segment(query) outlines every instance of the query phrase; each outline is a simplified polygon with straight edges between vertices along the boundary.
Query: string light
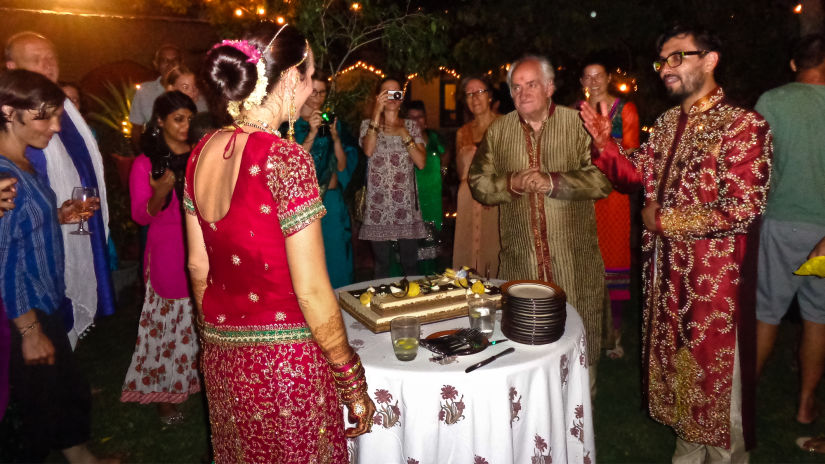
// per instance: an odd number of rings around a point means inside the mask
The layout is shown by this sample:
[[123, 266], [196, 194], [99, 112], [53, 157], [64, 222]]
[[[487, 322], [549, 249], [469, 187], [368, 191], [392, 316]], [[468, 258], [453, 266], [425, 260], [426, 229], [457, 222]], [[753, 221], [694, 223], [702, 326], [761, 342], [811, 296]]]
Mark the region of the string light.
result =
[[141, 87], [141, 85], [139, 84], [135, 84], [135, 87], [138, 91]]
[[621, 92], [626, 93], [629, 89], [627, 84], [626, 83], [622, 83], [618, 86], [618, 90]]
[[361, 4], [357, 2], [355, 2], [350, 5], [350, 9], [357, 12], [358, 11], [361, 9]]
[[263, 6], [259, 6], [257, 9], [257, 13], [259, 16], [263, 16], [266, 14], [266, 10]]
[[235, 16], [237, 17], [241, 17], [243, 14], [243, 10], [240, 8], [236, 8], [234, 11]]
[[357, 69], [359, 69], [370, 72], [382, 78], [386, 77], [382, 70], [366, 63], [362, 61], [357, 61], [356, 63], [341, 71], [337, 73], [336, 77], [342, 76]]
[[460, 74], [454, 70], [443, 66], [439, 66], [439, 70], [446, 73], [450, 75], [456, 79], [460, 79]]
[[794, 13], [798, 14], [802, 13], [803, 7], [802, 3], [800, 3], [796, 5], [794, 9], [793, 8]]
[[276, 23], [280, 25], [283, 25], [285, 22], [285, 18], [282, 16], [278, 16], [276, 19]]

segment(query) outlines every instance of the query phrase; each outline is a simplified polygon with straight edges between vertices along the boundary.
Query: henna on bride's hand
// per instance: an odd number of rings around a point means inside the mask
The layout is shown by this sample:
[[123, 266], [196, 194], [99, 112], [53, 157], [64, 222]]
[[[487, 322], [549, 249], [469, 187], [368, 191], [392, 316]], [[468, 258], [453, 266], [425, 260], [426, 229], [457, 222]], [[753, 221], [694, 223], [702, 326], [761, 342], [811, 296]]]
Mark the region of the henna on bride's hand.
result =
[[[335, 363], [346, 362], [352, 355], [352, 350], [348, 342], [344, 325], [343, 318], [339, 309], [325, 322], [315, 326], [311, 323], [310, 328], [313, 336], [329, 361]], [[299, 304], [307, 313], [313, 313], [312, 306], [308, 300], [304, 298], [299, 298]]]

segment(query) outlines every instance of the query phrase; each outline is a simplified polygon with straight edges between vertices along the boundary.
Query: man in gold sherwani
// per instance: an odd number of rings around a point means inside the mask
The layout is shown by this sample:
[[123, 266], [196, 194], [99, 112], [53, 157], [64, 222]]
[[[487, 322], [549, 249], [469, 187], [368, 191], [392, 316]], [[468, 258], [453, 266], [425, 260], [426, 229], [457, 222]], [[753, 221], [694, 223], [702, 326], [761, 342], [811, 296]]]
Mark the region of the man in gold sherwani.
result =
[[[550, 100], [554, 90], [554, 71], [548, 60], [540, 57], [528, 56], [514, 63], [508, 75], [508, 82], [516, 110], [496, 120], [489, 128], [469, 171], [469, 185], [476, 200], [486, 205], [499, 205], [501, 247], [499, 277], [506, 280], [535, 279], [554, 282], [564, 290], [568, 300], [581, 314], [585, 326], [589, 364], [593, 365], [599, 358], [605, 302], [604, 266], [597, 241], [594, 201], [607, 196], [611, 190], [611, 183], [591, 162], [590, 137], [583, 127], [577, 111], [556, 105]], [[595, 369], [591, 369], [591, 385], [595, 375]]]

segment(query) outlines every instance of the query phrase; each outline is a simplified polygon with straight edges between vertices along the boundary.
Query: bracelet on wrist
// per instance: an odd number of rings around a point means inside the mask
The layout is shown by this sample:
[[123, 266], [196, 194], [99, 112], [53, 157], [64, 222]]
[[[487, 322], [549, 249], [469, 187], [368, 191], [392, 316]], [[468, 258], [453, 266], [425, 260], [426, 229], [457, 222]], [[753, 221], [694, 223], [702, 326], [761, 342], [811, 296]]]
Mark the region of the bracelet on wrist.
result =
[[41, 323], [37, 320], [34, 321], [34, 322], [22, 329], [18, 327], [18, 329], [20, 332], [21, 337], [25, 336], [37, 326]]

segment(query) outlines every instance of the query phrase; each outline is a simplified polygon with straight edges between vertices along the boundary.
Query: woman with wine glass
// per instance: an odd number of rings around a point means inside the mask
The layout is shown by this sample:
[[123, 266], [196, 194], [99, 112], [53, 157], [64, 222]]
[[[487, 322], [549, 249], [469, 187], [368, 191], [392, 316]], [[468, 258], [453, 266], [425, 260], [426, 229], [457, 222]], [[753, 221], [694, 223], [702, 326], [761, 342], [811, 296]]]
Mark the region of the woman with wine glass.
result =
[[[233, 125], [207, 135], [196, 146], [187, 169], [185, 202], [190, 278], [199, 315], [203, 372], [209, 408], [215, 462], [307, 463], [313, 462], [348, 463], [346, 438], [369, 432], [376, 409], [368, 394], [363, 364], [348, 342], [344, 322], [327, 274], [320, 220], [324, 211], [311, 155], [292, 140], [297, 113], [312, 91], [313, 55], [308, 43], [295, 26], [264, 23], [240, 40], [224, 40], [209, 51], [203, 68], [208, 89], [226, 102], [223, 106], [234, 119]], [[341, 404], [347, 408], [354, 427], [345, 430]], [[284, 121], [289, 121], [285, 139], [277, 129]]]
[[[62, 307], [65, 303], [64, 252], [60, 225], [79, 221], [79, 205], [69, 199], [55, 210], [56, 198], [46, 179], [37, 173], [24, 154], [27, 147], [43, 149], [59, 129], [65, 96], [59, 87], [41, 74], [23, 70], [8, 70], [0, 75], [0, 174], [17, 178], [15, 209], [7, 212], [0, 222], [0, 293], [10, 325], [11, 337], [10, 380], [12, 395], [20, 406], [22, 421], [19, 454], [14, 462], [43, 462], [52, 449], [60, 449], [68, 462], [99, 463], [86, 446], [90, 433], [91, 394], [88, 383], [75, 362], [62, 317]], [[100, 208], [96, 199], [91, 199], [87, 207], [93, 210]]]
[[468, 172], [476, 153], [478, 147], [491, 123], [500, 116], [491, 106], [493, 98], [490, 86], [482, 78], [468, 77], [462, 83], [462, 97], [473, 118], [456, 132], [456, 167], [460, 182], [457, 194], [457, 204], [455, 234], [453, 249], [453, 268], [458, 269], [465, 265], [473, 268], [480, 274], [493, 279], [497, 276], [499, 264], [498, 256], [500, 248], [498, 212], [498, 207], [482, 205], [473, 198], [468, 185]]
[[359, 239], [370, 241], [375, 262], [374, 278], [388, 277], [396, 242], [398, 247], [403, 273], [408, 276], [417, 275], [418, 249], [418, 239], [427, 237], [427, 232], [420, 209], [416, 185], [415, 168], [422, 169], [426, 166], [425, 140], [416, 122], [399, 117], [404, 95], [398, 81], [390, 77], [381, 81], [377, 89], [372, 117], [362, 121], [360, 131], [360, 145], [368, 158], [366, 202], [363, 221], [359, 234]]
[[184, 234], [181, 204], [186, 165], [191, 149], [189, 141], [189, 124], [196, 108], [191, 98], [179, 91], [171, 91], [163, 94], [155, 100], [147, 132], [141, 139], [144, 153], [136, 158], [130, 174], [130, 186], [132, 218], [139, 224], [149, 226], [144, 257], [145, 298], [138, 328], [137, 344], [122, 389], [121, 402], [155, 403], [162, 423], [169, 425], [181, 422], [184, 417], [176, 405], [185, 401], [189, 395], [201, 391], [197, 369], [198, 345], [193, 320], [193, 310], [185, 269]]

